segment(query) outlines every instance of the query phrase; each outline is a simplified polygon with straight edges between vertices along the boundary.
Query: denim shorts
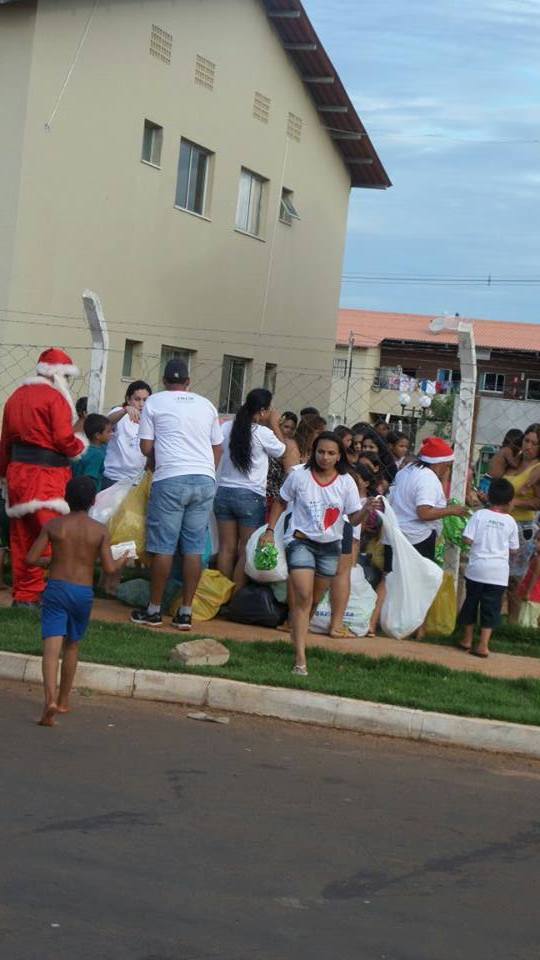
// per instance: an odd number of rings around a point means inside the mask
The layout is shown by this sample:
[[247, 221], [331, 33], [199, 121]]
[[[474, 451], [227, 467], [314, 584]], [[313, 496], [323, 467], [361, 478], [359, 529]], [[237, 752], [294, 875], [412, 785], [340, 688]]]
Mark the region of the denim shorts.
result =
[[463, 626], [477, 624], [478, 610], [480, 613], [480, 628], [494, 628], [499, 625], [501, 612], [502, 598], [507, 587], [475, 581], [465, 577], [466, 591], [465, 599], [458, 618], [459, 624]]
[[341, 550], [341, 541], [322, 543], [306, 539], [293, 538], [286, 547], [286, 557], [289, 571], [297, 569], [306, 569], [313, 570], [319, 577], [330, 578], [336, 576]]
[[146, 548], [149, 553], [165, 555], [174, 555], [178, 549], [184, 555], [202, 555], [205, 551], [207, 531], [215, 488], [215, 481], [206, 475], [184, 475], [156, 481], [152, 483], [147, 513], [147, 525]]
[[236, 487], [218, 486], [214, 502], [214, 512], [218, 521], [235, 521], [241, 526], [257, 528], [265, 524], [266, 510], [266, 498], [259, 494], [246, 488]]

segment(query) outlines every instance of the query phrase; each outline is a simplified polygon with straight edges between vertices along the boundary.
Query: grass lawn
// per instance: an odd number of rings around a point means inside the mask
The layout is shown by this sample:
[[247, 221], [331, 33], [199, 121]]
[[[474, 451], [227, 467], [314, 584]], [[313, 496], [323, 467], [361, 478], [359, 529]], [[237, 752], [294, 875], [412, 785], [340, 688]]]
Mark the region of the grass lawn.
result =
[[[490, 650], [496, 653], [500, 653], [539, 658], [540, 654], [540, 630], [512, 625], [505, 621], [496, 630], [490, 643]], [[425, 642], [442, 645], [454, 646], [458, 638], [462, 636], [463, 630], [458, 628], [453, 635], [446, 637], [429, 635], [425, 637]]]
[[[81, 659], [114, 665], [216, 676], [266, 685], [304, 689], [358, 699], [462, 715], [504, 720], [518, 723], [540, 725], [540, 681], [528, 679], [512, 680], [496, 679], [479, 674], [454, 671], [441, 666], [389, 657], [377, 660], [358, 654], [341, 654], [318, 648], [309, 650], [309, 678], [299, 678], [291, 675], [292, 651], [288, 643], [244, 643], [224, 641], [231, 652], [230, 662], [224, 667], [186, 669], [168, 660], [168, 653], [174, 641], [169, 635], [121, 624], [93, 622], [81, 647]], [[39, 625], [36, 616], [20, 610], [2, 609], [0, 613], [0, 649], [37, 655], [41, 653]]]

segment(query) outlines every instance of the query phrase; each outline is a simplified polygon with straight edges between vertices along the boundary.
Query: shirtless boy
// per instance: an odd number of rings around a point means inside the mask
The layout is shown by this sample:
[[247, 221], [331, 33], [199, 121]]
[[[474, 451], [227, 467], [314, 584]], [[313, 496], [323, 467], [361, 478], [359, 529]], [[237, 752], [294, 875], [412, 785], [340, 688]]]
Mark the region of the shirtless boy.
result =
[[[127, 554], [115, 561], [111, 554], [109, 533], [104, 525], [89, 518], [87, 513], [96, 498], [96, 485], [90, 477], [74, 477], [67, 485], [65, 498], [70, 508], [70, 514], [53, 519], [45, 526], [27, 554], [26, 563], [49, 568], [49, 579], [43, 595], [41, 612], [43, 648], [42, 666], [45, 700], [43, 715], [38, 722], [43, 726], [54, 726], [56, 713], [68, 713], [70, 694], [78, 661], [78, 644], [86, 632], [92, 608], [94, 565], [99, 556], [104, 572], [113, 575], [127, 563]], [[57, 679], [59, 659], [63, 650], [60, 686], [57, 696]]]

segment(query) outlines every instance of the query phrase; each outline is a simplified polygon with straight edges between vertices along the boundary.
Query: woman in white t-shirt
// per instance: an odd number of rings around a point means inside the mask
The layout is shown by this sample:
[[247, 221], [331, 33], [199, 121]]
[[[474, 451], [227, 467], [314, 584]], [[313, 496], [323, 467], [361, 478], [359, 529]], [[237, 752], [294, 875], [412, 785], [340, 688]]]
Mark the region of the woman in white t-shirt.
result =
[[345, 515], [353, 526], [361, 522], [362, 504], [357, 486], [349, 473], [345, 452], [341, 442], [333, 432], [324, 431], [315, 440], [311, 456], [305, 466], [296, 468], [289, 473], [281, 489], [279, 500], [273, 504], [267, 529], [261, 538], [261, 543], [273, 542], [275, 524], [287, 507], [291, 507], [291, 519], [288, 529], [286, 550], [290, 584], [293, 591], [293, 600], [291, 636], [295, 645], [296, 661], [293, 672], [303, 676], [307, 675], [305, 647], [314, 595], [315, 578], [335, 578], [340, 557]]
[[[416, 460], [399, 470], [390, 493], [390, 502], [395, 512], [398, 524], [402, 532], [421, 555], [434, 562], [437, 537], [442, 529], [442, 518], [449, 516], [464, 516], [469, 511], [465, 505], [454, 505], [448, 506], [442, 483], [448, 478], [454, 457], [453, 448], [441, 438], [429, 437], [424, 440]], [[389, 573], [392, 569], [392, 552], [390, 546], [385, 546], [384, 572]], [[417, 638], [423, 637], [424, 631], [423, 625], [417, 632]]]
[[145, 402], [152, 393], [152, 389], [146, 382], [139, 380], [132, 383], [128, 386], [125, 396], [125, 401], [122, 406], [113, 408], [107, 415], [114, 428], [113, 435], [107, 446], [104, 464], [103, 490], [120, 480], [131, 480], [135, 481], [145, 467], [146, 459], [140, 451], [139, 438], [139, 421]]
[[269, 457], [280, 459], [285, 452], [286, 447], [279, 425], [279, 414], [271, 408], [272, 398], [271, 392], [263, 388], [250, 391], [234, 419], [223, 424], [223, 454], [218, 472], [214, 511], [217, 521], [219, 538], [218, 569], [239, 587], [245, 584], [245, 550], [247, 542], [253, 531], [264, 524], [266, 509], [266, 493]]

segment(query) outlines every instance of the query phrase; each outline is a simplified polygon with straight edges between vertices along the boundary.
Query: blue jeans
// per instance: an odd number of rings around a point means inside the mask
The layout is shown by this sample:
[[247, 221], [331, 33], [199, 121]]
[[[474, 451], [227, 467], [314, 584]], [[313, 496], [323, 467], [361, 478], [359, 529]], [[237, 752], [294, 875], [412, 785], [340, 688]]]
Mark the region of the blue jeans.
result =
[[297, 569], [311, 569], [318, 577], [329, 578], [336, 576], [341, 550], [341, 540], [323, 543], [305, 539], [293, 538], [286, 547], [286, 557], [289, 571]]
[[214, 503], [214, 512], [217, 519], [223, 521], [235, 521], [241, 526], [257, 528], [265, 524], [266, 498], [260, 494], [247, 488], [218, 486]]
[[184, 475], [152, 482], [148, 506], [146, 546], [148, 553], [173, 556], [178, 549], [185, 555], [202, 555], [205, 549], [208, 524], [215, 490], [215, 482], [212, 478], [202, 475]]

